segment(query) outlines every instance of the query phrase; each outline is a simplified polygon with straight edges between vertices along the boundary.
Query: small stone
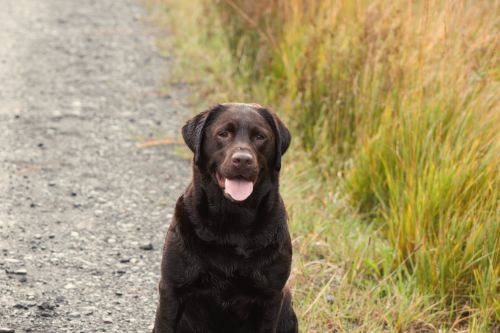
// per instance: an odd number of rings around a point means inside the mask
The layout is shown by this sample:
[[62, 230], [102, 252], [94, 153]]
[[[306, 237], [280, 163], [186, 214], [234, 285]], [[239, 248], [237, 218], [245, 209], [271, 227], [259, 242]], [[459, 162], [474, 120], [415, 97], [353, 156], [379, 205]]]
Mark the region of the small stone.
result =
[[74, 284], [70, 283], [67, 284], [63, 287], [66, 289], [75, 289], [76, 287]]
[[129, 263], [131, 259], [129, 258], [122, 258], [121, 260], [120, 258], [120, 263]]
[[327, 302], [330, 304], [332, 304], [334, 301], [334, 296], [330, 294], [329, 293], [326, 297]]
[[15, 330], [10, 328], [4, 327], [0, 327], [0, 333], [15, 333]]
[[71, 231], [70, 236], [76, 238], [80, 237], [79, 236], [79, 233], [75, 231]]
[[55, 309], [55, 306], [53, 304], [49, 304], [51, 303], [45, 301], [45, 302], [40, 303], [38, 306], [38, 307], [40, 310], [51, 311]]
[[13, 306], [15, 307], [13, 308], [26, 310], [28, 309], [28, 305], [27, 305], [23, 303], [17, 303]]
[[77, 193], [75, 192], [70, 192], [70, 196], [72, 197], [76, 197], [77, 195]]
[[107, 324], [111, 324], [113, 323], [112, 319], [108, 317], [104, 317], [103, 320], [104, 323]]
[[77, 318], [81, 317], [81, 314], [77, 312], [71, 312], [69, 315], [69, 317], [73, 318]]
[[35, 234], [34, 237], [36, 239], [40, 239], [43, 237], [39, 234]]
[[95, 216], [98, 217], [102, 216], [103, 215], [103, 211], [101, 210], [95, 210], [94, 213]]
[[54, 317], [54, 314], [51, 312], [45, 311], [41, 311], [39, 314], [40, 316], [45, 317]]
[[95, 307], [87, 306], [89, 307], [85, 307], [81, 308], [83, 315], [88, 316], [93, 314], [95, 310]]
[[6, 264], [7, 263], [11, 263], [15, 264], [16, 263], [20, 263], [21, 261], [17, 259], [14, 259], [8, 258], [4, 260]]
[[23, 268], [13, 271], [7, 271], [7, 273], [17, 275], [27, 275], [27, 270]]
[[54, 239], [55, 237], [55, 235], [54, 234], [50, 234], [48, 237], [50, 238], [48, 239]]
[[124, 295], [123, 294], [122, 292], [117, 291], [116, 290], [115, 295], [120, 296]]
[[153, 250], [153, 244], [151, 243], [147, 243], [142, 245], [141, 245], [138, 247], [142, 250], [144, 250], [148, 251]]
[[27, 280], [26, 276], [22, 276], [17, 280], [22, 283], [26, 283], [27, 281]]
[[112, 244], [116, 243], [116, 239], [112, 238], [110, 238], [106, 241], [110, 244]]
[[54, 264], [58, 264], [60, 260], [58, 259], [60, 258], [57, 258], [53, 257], [49, 259], [50, 262]]

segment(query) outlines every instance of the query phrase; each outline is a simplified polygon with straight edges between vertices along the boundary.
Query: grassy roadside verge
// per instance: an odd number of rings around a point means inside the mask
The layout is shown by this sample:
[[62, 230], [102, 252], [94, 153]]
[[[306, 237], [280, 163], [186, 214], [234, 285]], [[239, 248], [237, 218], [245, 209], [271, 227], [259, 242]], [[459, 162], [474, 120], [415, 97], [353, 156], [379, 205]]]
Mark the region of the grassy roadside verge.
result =
[[[470, 154], [472, 150], [493, 153], [485, 147], [495, 142], [490, 137], [475, 143], [462, 133], [474, 132], [478, 119], [466, 112], [464, 118], [455, 118], [453, 112], [416, 112], [394, 117], [402, 105], [384, 95], [383, 87], [389, 83], [367, 80], [361, 87], [365, 91], [346, 99], [356, 107], [341, 102], [331, 118], [324, 105], [337, 105], [335, 100], [324, 104], [315, 104], [318, 96], [333, 88], [327, 78], [318, 83], [315, 77], [298, 77], [294, 64], [308, 73], [335, 69], [317, 66], [321, 59], [302, 64], [294, 60], [303, 42], [303, 16], [286, 21], [288, 33], [283, 41], [286, 52], [277, 53], [282, 57], [281, 66], [269, 60], [276, 56], [272, 49], [253, 55], [254, 45], [274, 34], [257, 32], [258, 36], [232, 36], [227, 26], [242, 23], [216, 19], [228, 9], [209, 5], [203, 0], [180, 2], [169, 0], [146, 0], [154, 18], [175, 38], [158, 41], [163, 48], [176, 50], [179, 65], [173, 77], [193, 85], [193, 103], [201, 108], [218, 102], [231, 100], [256, 101], [273, 106], [296, 130], [297, 135], [283, 171], [282, 188], [290, 213], [295, 253], [295, 260], [291, 282], [302, 332], [490, 332], [498, 315], [498, 256], [488, 257], [488, 249], [498, 249], [498, 207], [498, 190], [494, 156], [483, 165], [464, 162], [479, 160]], [[422, 110], [424, 103], [441, 111], [414, 88], [409, 77], [397, 87], [396, 96], [405, 100], [404, 108]], [[413, 227], [418, 223], [444, 217], [458, 221], [436, 229], [431, 224], [421, 228], [445, 237], [425, 238], [426, 251], [415, 251], [422, 248], [421, 229]], [[461, 282], [464, 267], [473, 266], [466, 274], [470, 285], [480, 284], [480, 289], [457, 288], [456, 292], [479, 293], [473, 302], [470, 297], [450, 297], [449, 287], [456, 281]], [[381, 66], [378, 73], [367, 73], [369, 77], [396, 75], [385, 68], [388, 64], [375, 64]], [[283, 72], [287, 72], [285, 88], [272, 81]], [[355, 123], [356, 127], [346, 133], [334, 123]], [[449, 269], [449, 274], [435, 275], [435, 264]], [[479, 172], [485, 181], [471, 184], [471, 175]], [[429, 194], [442, 205], [434, 208], [426, 198]], [[352, 67], [350, 53], [339, 66]], [[449, 194], [471, 190], [469, 196], [457, 197]], [[309, 85], [302, 95], [297, 94], [301, 82]], [[304, 115], [294, 112], [305, 99]], [[368, 121], [359, 120], [365, 115], [359, 110], [371, 110]], [[342, 71], [334, 72], [338, 81], [345, 82]], [[417, 79], [422, 68], [416, 68], [411, 79]], [[410, 179], [420, 179], [426, 182], [408, 185]], [[321, 49], [329, 46], [314, 41], [313, 35], [312, 43]], [[472, 149], [454, 149], [459, 146], [468, 147], [469, 143], [477, 145]], [[441, 85], [450, 84], [451, 78], [442, 77]], [[435, 92], [448, 93], [443, 87], [434, 86]], [[371, 133], [351, 138], [350, 132]], [[460, 219], [468, 214], [476, 215], [475, 219]], [[409, 62], [413, 61], [412, 54], [403, 52]], [[349, 18], [353, 9], [347, 8], [344, 17]], [[411, 177], [415, 172], [423, 172], [420, 178]], [[336, 40], [338, 46], [352, 41]], [[345, 109], [354, 110], [352, 114], [341, 114]], [[345, 83], [344, 94], [348, 93], [350, 84]], [[338, 128], [329, 135], [328, 126]], [[352, 151], [355, 146], [361, 147], [359, 154]], [[413, 163], [421, 163], [425, 167], [418, 169]], [[445, 134], [443, 124], [452, 129]], [[486, 137], [490, 131], [487, 126], [483, 128]], [[366, 215], [376, 222], [366, 223]], [[456, 165], [464, 166], [457, 175]], [[470, 224], [476, 223], [482, 227], [475, 229]], [[246, 21], [255, 21], [249, 13]], [[462, 239], [468, 232], [471, 239]], [[434, 132], [427, 131], [437, 124]], [[468, 246], [456, 247], [463, 242]], [[479, 217], [477, 212], [487, 212]]]

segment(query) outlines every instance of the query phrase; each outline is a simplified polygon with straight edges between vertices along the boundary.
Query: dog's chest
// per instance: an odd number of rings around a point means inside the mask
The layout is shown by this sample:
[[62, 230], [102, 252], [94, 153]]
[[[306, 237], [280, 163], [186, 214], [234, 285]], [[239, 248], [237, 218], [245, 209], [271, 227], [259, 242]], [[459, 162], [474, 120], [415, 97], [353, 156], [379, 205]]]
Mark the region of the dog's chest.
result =
[[241, 269], [225, 274], [227, 273], [209, 271], [202, 274], [200, 278], [200, 285], [203, 286], [203, 290], [202, 294], [211, 298], [223, 307], [231, 306], [238, 302], [251, 302], [263, 294], [263, 291], [266, 290], [266, 278], [263, 272], [256, 270], [250, 271], [250, 269]]

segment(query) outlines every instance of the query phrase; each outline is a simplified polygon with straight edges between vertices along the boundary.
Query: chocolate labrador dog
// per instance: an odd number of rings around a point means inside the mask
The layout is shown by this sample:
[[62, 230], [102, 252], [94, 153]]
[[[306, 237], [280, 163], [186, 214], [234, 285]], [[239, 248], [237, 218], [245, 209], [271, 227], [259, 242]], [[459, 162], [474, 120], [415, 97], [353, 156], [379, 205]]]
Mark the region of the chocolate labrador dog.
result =
[[169, 228], [165, 241], [159, 287], [159, 304], [157, 309], [154, 333], [257, 333], [298, 333], [297, 319], [292, 307], [290, 292], [285, 285], [290, 274], [292, 255], [291, 239], [288, 231], [286, 210], [279, 192], [279, 175], [282, 155], [286, 152], [291, 139], [289, 131], [278, 117], [267, 109], [256, 104], [229, 103], [218, 105], [197, 115], [186, 123], [182, 130], [184, 140], [194, 154], [192, 180], [185, 192], [177, 201], [173, 220]]

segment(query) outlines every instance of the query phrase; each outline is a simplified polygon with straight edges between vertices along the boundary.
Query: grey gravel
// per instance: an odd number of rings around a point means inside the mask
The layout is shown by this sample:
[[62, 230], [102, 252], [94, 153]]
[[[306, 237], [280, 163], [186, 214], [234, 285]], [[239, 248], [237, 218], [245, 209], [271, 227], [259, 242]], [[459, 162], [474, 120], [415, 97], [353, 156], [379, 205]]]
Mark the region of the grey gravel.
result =
[[0, 332], [26, 332], [43, 333], [66, 332], [149, 332], [154, 319], [162, 243], [176, 199], [188, 183], [190, 171], [189, 162], [178, 156], [171, 145], [138, 148], [138, 143], [148, 139], [177, 136], [180, 128], [189, 113], [184, 105], [187, 89], [181, 82], [165, 87], [164, 81], [173, 65], [170, 56], [160, 54], [154, 43], [159, 32], [150, 24], [139, 1], [129, 0], [0, 0], [0, 306]]

